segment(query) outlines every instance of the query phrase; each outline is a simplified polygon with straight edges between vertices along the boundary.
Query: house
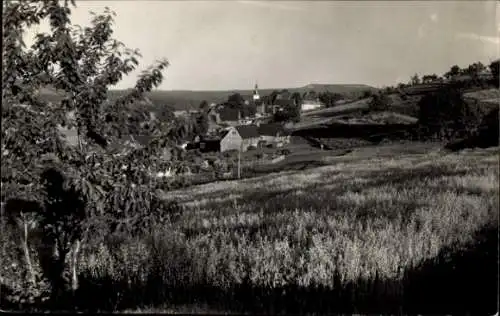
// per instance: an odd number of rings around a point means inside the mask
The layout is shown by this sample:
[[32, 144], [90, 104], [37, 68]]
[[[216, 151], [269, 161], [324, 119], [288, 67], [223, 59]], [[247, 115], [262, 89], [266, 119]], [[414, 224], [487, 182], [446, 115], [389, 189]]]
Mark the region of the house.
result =
[[235, 127], [236, 130], [241, 138], [242, 139], [241, 144], [242, 151], [247, 151], [250, 146], [254, 146], [257, 147], [260, 139], [260, 136], [258, 131], [258, 127], [259, 126], [251, 124], [253, 125], [240, 125]]
[[292, 99], [279, 98], [281, 99], [276, 99], [274, 103], [271, 107], [271, 113], [274, 114], [279, 111], [288, 108], [297, 106], [294, 100]]
[[256, 125], [239, 125], [235, 127], [229, 127], [223, 130], [217, 135], [210, 137], [204, 137], [200, 142], [200, 151], [205, 152], [212, 152], [217, 151], [224, 152], [232, 150], [238, 150], [247, 151], [249, 146], [253, 146], [257, 147], [260, 137], [258, 130]]
[[322, 107], [323, 106], [319, 99], [304, 99], [302, 102], [301, 107], [301, 111], [308, 111], [317, 109]]
[[290, 139], [289, 133], [285, 131], [283, 125], [276, 123], [269, 123], [267, 124], [262, 124], [258, 127], [258, 131], [260, 136], [260, 140], [269, 143], [288, 143]]
[[202, 137], [199, 143], [199, 147], [201, 152], [223, 152], [231, 150], [239, 150], [242, 142], [241, 136], [238, 134], [237, 130], [233, 127], [228, 127], [228, 128], [221, 130], [216, 133], [213, 133], [213, 135], [207, 136]]
[[221, 136], [220, 143], [220, 152], [224, 152], [232, 150], [240, 150], [242, 145], [242, 138], [238, 131], [235, 127], [230, 127], [223, 131]]

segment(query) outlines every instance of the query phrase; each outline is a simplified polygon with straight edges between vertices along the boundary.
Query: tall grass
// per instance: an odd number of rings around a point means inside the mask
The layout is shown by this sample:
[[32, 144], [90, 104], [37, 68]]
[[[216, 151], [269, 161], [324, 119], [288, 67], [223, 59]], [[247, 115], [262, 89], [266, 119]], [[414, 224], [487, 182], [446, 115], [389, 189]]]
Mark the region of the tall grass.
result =
[[272, 291], [318, 290], [336, 293], [332, 305], [340, 305], [346, 300], [355, 305], [379, 298], [389, 304], [390, 297], [399, 299], [393, 306], [403, 306], [405, 288], [408, 284], [408, 272], [426, 262], [438, 261], [444, 248], [451, 254], [474, 242], [475, 233], [486, 227], [497, 227], [499, 194], [498, 156], [497, 152], [474, 152], [465, 154], [399, 157], [340, 163], [299, 172], [286, 172], [238, 181], [227, 181], [198, 186], [168, 193], [169, 198], [175, 198], [186, 206], [187, 210], [177, 222], [155, 228], [148, 236], [133, 236], [117, 244], [101, 244], [84, 249], [80, 267], [85, 280], [108, 280], [110, 288], [82, 283], [82, 292], [92, 296], [96, 293], [115, 292], [115, 296], [107, 299], [109, 309], [129, 308], [164, 302], [194, 303], [205, 297], [233, 303], [243, 298], [234, 296], [247, 288], [246, 300], [251, 300], [258, 290], [265, 297], [275, 297]]

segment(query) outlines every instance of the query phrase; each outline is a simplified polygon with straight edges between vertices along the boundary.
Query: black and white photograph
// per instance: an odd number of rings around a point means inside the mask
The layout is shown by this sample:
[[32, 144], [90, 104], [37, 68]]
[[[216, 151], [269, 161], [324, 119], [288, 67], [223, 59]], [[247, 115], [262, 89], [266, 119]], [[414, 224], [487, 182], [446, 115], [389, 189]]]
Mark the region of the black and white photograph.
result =
[[0, 234], [0, 313], [254, 314], [263, 315], [499, 315], [499, 212], [500, 4], [493, 0], [429, 1], [126, 0], [3, 0], [2, 7], [1, 199]]

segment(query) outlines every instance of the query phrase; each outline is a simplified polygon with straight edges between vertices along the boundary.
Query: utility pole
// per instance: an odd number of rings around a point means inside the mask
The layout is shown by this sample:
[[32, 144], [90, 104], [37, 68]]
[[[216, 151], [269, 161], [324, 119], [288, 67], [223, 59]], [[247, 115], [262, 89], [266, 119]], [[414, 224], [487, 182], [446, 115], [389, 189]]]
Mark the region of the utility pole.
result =
[[241, 158], [242, 144], [240, 144], [240, 148], [238, 152], [238, 179], [240, 179], [241, 173]]

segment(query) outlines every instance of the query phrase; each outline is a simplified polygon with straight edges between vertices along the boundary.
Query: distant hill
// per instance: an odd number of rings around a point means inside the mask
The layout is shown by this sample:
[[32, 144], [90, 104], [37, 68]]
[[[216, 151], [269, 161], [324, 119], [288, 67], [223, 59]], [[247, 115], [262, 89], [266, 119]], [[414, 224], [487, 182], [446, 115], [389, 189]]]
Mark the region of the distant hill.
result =
[[[235, 93], [239, 93], [243, 96], [252, 96], [253, 90], [247, 90], [206, 91], [177, 90], [158, 90], [145, 94], [155, 106], [169, 106], [176, 110], [197, 109], [202, 101], [205, 100], [210, 103], [213, 102], [217, 103], [225, 101], [231, 95]], [[270, 95], [272, 91], [286, 89], [292, 93], [295, 92], [303, 93], [309, 91], [338, 93], [350, 98], [354, 98], [361, 95], [365, 90], [376, 91], [377, 89], [367, 85], [343, 84], [310, 84], [303, 87], [295, 88], [263, 89], [259, 89], [260, 95]], [[55, 102], [61, 100], [62, 96], [52, 90], [44, 89], [41, 94], [46, 100]], [[125, 94], [128, 90], [110, 90], [110, 97], [113, 99]]]

